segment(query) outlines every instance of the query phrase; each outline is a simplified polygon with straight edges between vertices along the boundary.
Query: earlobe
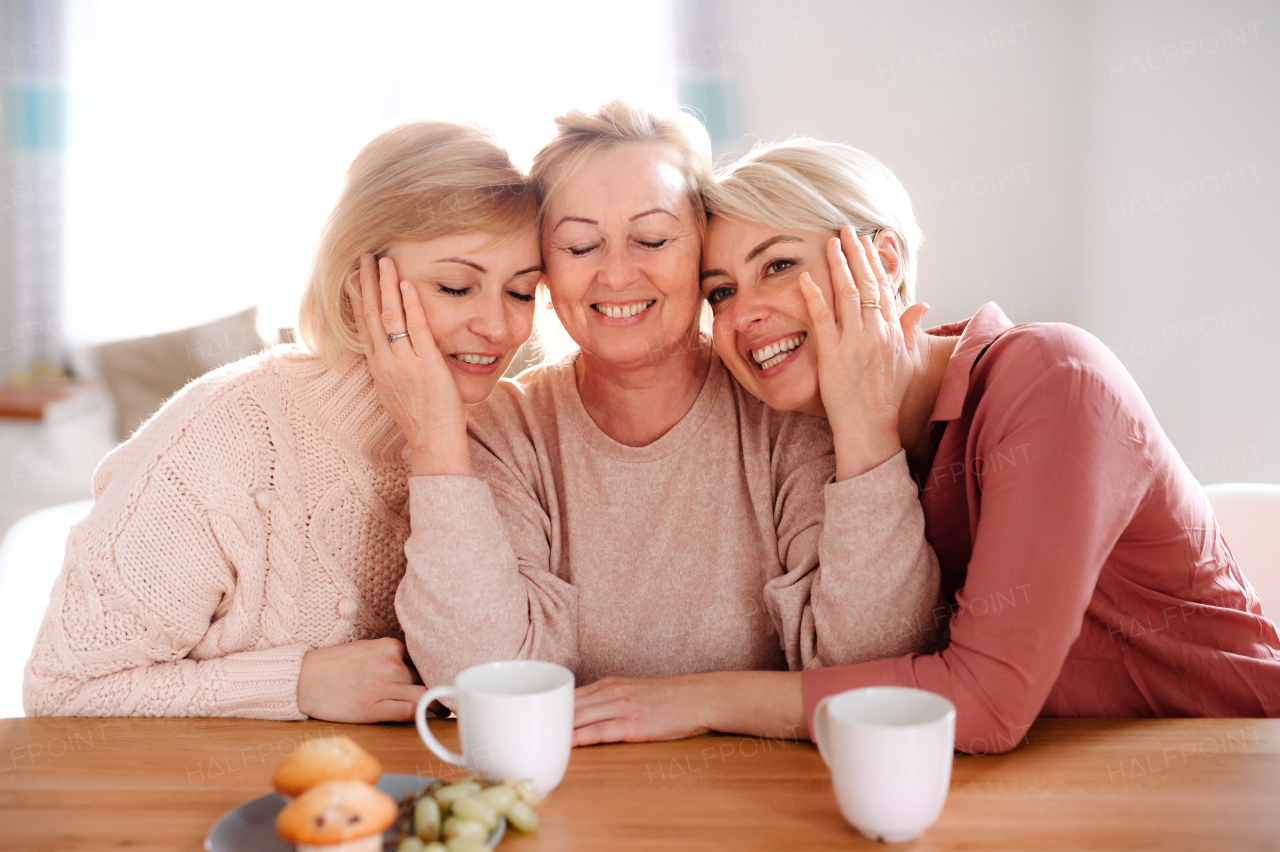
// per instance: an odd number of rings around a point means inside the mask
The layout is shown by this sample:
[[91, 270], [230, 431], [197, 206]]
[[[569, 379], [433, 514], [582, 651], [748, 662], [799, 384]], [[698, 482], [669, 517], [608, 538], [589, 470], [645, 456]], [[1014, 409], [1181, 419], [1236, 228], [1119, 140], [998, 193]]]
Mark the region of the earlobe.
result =
[[879, 254], [881, 265], [893, 284], [896, 293], [901, 286], [901, 253], [897, 237], [887, 229], [881, 229], [877, 235], [874, 242]]

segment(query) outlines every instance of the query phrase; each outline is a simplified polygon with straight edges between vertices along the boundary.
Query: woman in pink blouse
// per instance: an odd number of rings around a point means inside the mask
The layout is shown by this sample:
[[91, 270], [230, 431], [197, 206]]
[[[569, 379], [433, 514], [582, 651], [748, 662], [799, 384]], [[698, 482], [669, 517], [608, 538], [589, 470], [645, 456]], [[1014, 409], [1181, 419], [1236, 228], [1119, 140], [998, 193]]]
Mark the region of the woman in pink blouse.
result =
[[[920, 233], [902, 185], [880, 162], [849, 146], [799, 139], [757, 150], [727, 170], [706, 193], [710, 220], [703, 256], [702, 289], [714, 309], [716, 349], [740, 383], [772, 407], [826, 415], [835, 435], [838, 468], [855, 477], [905, 453], [919, 486], [928, 539], [939, 559], [947, 606], [931, 622], [886, 624], [885, 631], [939, 632], [940, 650], [797, 673], [722, 673], [674, 682], [613, 680], [579, 694], [578, 743], [649, 738], [652, 731], [716, 729], [773, 735], [804, 730], [822, 696], [866, 685], [904, 685], [941, 693], [957, 704], [957, 748], [976, 753], [1007, 750], [1020, 741], [1036, 716], [1280, 716], [1280, 639], [1221, 536], [1209, 504], [1122, 364], [1090, 334], [1069, 325], [1045, 323], [1014, 326], [993, 303], [966, 321], [924, 331], [918, 326], [927, 307], [912, 299]], [[887, 339], [900, 340], [892, 355], [859, 371], [855, 359]], [[876, 372], [909, 361], [911, 377], [886, 394]]]

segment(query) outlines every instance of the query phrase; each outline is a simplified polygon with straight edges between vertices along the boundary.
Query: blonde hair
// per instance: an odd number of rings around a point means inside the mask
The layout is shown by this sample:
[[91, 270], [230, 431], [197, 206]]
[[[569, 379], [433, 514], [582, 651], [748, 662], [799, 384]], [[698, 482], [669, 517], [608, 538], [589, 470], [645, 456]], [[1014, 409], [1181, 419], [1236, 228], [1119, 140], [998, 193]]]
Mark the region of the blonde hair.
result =
[[[530, 177], [540, 208], [540, 224], [548, 207], [586, 159], [596, 152], [624, 144], [658, 144], [670, 146], [678, 153], [685, 182], [685, 192], [693, 213], [693, 222], [700, 239], [705, 236], [707, 217], [702, 190], [712, 181], [713, 171], [710, 137], [702, 124], [693, 115], [677, 110], [660, 112], [635, 106], [617, 98], [590, 113], [575, 108], [556, 118], [557, 134], [534, 156]], [[555, 361], [577, 347], [563, 328], [553, 310], [541, 306], [533, 321], [542, 356]], [[704, 303], [704, 325], [710, 329], [710, 314]]]
[[713, 172], [710, 139], [703, 125], [691, 115], [680, 111], [658, 112], [634, 106], [622, 100], [613, 100], [589, 114], [575, 108], [555, 119], [558, 134], [535, 155], [530, 175], [541, 209], [545, 210], [584, 161], [593, 153], [625, 143], [662, 144], [673, 147], [680, 155], [687, 197], [694, 212], [694, 221], [700, 235], [705, 233], [706, 216], [702, 195], [703, 187], [711, 181]]
[[914, 302], [918, 257], [923, 236], [916, 221], [909, 196], [896, 176], [876, 158], [851, 146], [801, 136], [781, 143], [759, 146], [733, 164], [723, 169], [704, 191], [707, 213], [788, 230], [837, 230], [851, 224], [859, 234], [886, 229], [896, 237], [900, 250], [901, 278], [897, 295], [904, 306]]
[[397, 241], [424, 241], [463, 233], [482, 232], [502, 241], [538, 224], [537, 202], [525, 175], [513, 165], [507, 152], [486, 129], [471, 125], [437, 121], [419, 121], [402, 124], [377, 136], [358, 153], [348, 170], [341, 195], [323, 230], [300, 309], [299, 330], [305, 346], [332, 366], [340, 366], [362, 352], [345, 283], [364, 252], [379, 254]]

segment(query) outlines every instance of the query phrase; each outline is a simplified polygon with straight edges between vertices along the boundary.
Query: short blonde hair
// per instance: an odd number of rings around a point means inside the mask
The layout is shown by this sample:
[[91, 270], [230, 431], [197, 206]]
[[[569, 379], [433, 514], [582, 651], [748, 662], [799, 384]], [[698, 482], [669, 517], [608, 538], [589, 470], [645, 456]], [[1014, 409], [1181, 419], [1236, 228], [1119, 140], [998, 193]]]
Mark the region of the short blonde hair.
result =
[[757, 147], [738, 161], [723, 169], [703, 192], [708, 214], [791, 230], [838, 230], [850, 224], [861, 234], [884, 229], [894, 234], [900, 247], [902, 275], [897, 295], [904, 306], [914, 302], [918, 257], [923, 237], [915, 218], [910, 199], [897, 177], [879, 160], [852, 146], [804, 137]]
[[[702, 124], [693, 115], [677, 110], [659, 112], [639, 107], [617, 98], [590, 113], [574, 109], [556, 118], [557, 134], [534, 155], [530, 177], [539, 204], [541, 222], [549, 206], [582, 164], [593, 153], [623, 144], [661, 144], [671, 146], [680, 156], [686, 195], [693, 212], [693, 222], [700, 239], [705, 236], [707, 217], [702, 190], [712, 181], [713, 171], [710, 137]], [[535, 316], [534, 324], [543, 357], [556, 361], [576, 347], [552, 310], [540, 309]]]
[[345, 283], [364, 252], [379, 254], [397, 241], [423, 241], [475, 231], [490, 234], [500, 241], [536, 226], [538, 219], [537, 203], [526, 176], [512, 164], [508, 153], [484, 127], [435, 120], [405, 123], [379, 135], [358, 153], [347, 172], [342, 194], [324, 227], [300, 309], [299, 330], [305, 346], [332, 366], [341, 366], [362, 352]]
[[703, 125], [690, 114], [674, 110], [662, 113], [634, 106], [622, 100], [615, 100], [588, 114], [576, 108], [555, 119], [558, 134], [535, 155], [530, 175], [541, 209], [545, 210], [584, 161], [595, 152], [628, 143], [665, 144], [675, 149], [680, 155], [687, 196], [694, 213], [694, 222], [701, 235], [705, 233], [706, 217], [701, 190], [711, 181], [713, 172], [710, 139]]

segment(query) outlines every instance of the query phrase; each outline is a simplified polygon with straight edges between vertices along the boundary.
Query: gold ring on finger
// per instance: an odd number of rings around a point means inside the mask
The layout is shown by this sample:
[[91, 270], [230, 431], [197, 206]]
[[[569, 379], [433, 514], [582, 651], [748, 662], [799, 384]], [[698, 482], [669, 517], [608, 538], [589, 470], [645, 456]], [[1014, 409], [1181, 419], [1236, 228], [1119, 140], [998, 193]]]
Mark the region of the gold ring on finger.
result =
[[879, 308], [881, 303], [877, 300], [864, 300], [860, 303], [862, 308]]

